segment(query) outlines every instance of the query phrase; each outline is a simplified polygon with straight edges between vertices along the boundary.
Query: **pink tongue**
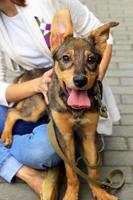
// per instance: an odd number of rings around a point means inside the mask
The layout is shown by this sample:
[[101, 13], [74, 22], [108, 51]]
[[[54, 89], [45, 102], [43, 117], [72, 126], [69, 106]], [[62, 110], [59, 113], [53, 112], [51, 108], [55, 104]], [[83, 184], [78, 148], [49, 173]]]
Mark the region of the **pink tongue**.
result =
[[90, 108], [91, 104], [91, 102], [88, 96], [87, 91], [83, 90], [71, 90], [69, 93], [69, 95], [67, 103], [68, 105], [76, 109], [86, 108]]

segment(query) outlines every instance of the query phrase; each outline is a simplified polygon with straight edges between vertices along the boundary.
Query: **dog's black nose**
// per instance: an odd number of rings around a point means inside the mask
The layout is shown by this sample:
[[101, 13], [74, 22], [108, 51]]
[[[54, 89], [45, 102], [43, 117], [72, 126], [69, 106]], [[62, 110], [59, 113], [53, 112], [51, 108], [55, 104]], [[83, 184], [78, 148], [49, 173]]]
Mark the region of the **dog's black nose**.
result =
[[75, 86], [80, 87], [80, 88], [86, 85], [87, 83], [87, 77], [84, 75], [76, 75], [73, 77], [73, 81], [75, 85]]

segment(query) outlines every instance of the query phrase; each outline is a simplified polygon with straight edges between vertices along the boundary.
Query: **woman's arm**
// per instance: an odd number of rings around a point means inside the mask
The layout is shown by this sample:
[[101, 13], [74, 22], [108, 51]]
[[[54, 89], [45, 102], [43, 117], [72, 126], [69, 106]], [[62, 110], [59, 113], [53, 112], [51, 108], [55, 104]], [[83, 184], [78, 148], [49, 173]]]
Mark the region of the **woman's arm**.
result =
[[108, 68], [112, 54], [112, 45], [111, 44], [107, 44], [106, 48], [103, 55], [99, 68], [99, 75], [98, 79], [102, 81]]
[[35, 79], [21, 83], [10, 84], [7, 88], [5, 93], [6, 99], [8, 103], [16, 102], [20, 100], [31, 96], [37, 93], [37, 88], [39, 80], [39, 78], [37, 78]]
[[5, 61], [4, 53], [0, 51], [0, 81], [4, 81], [6, 68]]
[[87, 6], [80, 1], [78, 0], [61, 0], [64, 4], [64, 5], [68, 7], [69, 10], [71, 15], [72, 21], [74, 28], [74, 30], [77, 36], [81, 36], [86, 37], [94, 30], [100, 26], [102, 25], [102, 24], [98, 18], [89, 10]]
[[47, 95], [49, 83], [50, 83], [53, 70], [51, 69], [45, 73], [40, 77], [32, 80], [21, 83], [17, 83], [9, 85], [6, 89], [5, 93], [6, 99], [8, 103], [16, 102], [23, 99], [31, 96], [38, 93], [43, 93], [45, 98], [46, 103], [48, 103]]

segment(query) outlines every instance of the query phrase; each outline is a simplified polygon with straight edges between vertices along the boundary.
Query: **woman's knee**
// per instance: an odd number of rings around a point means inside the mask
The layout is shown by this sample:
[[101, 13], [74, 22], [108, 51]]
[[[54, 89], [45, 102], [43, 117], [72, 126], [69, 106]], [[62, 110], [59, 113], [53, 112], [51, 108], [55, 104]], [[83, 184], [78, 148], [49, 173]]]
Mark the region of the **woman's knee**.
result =
[[29, 158], [31, 159], [31, 166], [39, 169], [45, 169], [50, 168], [55, 166], [61, 161], [59, 157], [56, 153], [54, 149], [51, 149], [51, 146], [49, 149], [39, 148], [35, 154], [31, 156], [33, 157]]
[[34, 168], [41, 169], [45, 169], [50, 168], [57, 165], [60, 161], [60, 159], [58, 155], [56, 153], [52, 146], [43, 144], [42, 142], [39, 147], [39, 145], [37, 146], [36, 147], [33, 151], [31, 149], [21, 157], [21, 160], [20, 160], [23, 164], [28, 165]]

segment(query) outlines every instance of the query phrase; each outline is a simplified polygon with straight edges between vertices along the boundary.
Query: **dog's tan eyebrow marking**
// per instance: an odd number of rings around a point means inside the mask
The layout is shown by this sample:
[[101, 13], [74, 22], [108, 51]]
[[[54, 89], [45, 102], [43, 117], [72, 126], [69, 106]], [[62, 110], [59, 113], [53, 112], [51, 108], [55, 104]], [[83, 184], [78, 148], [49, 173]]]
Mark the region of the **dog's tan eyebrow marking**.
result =
[[86, 57], [94, 55], [91, 51], [87, 50], [86, 49], [84, 53], [85, 57]]
[[74, 50], [72, 49], [70, 50], [69, 50], [63, 53], [63, 55], [74, 56]]

